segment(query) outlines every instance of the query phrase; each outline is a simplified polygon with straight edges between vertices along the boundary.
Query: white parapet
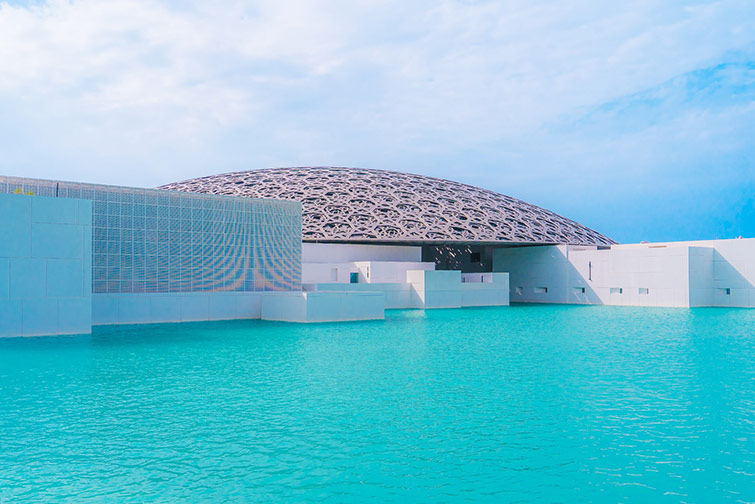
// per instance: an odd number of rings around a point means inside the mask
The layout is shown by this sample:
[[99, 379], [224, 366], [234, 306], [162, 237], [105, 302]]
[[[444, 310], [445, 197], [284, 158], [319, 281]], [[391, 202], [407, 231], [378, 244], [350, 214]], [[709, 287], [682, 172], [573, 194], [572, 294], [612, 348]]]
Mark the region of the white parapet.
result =
[[384, 319], [385, 294], [379, 291], [374, 292], [356, 291], [309, 291], [307, 292], [268, 292], [262, 297], [261, 310], [261, 319], [266, 320], [306, 323], [315, 322], [325, 322], [371, 320]]

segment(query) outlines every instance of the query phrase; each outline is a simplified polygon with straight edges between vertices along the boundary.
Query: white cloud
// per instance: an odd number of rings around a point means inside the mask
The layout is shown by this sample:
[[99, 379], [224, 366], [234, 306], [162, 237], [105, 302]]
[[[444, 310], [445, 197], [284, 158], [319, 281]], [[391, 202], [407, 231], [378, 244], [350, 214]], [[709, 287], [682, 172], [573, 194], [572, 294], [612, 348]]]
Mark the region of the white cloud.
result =
[[[677, 75], [717, 63], [724, 54], [754, 41], [755, 11], [748, 0], [697, 2], [507, 1], [346, 1], [278, 0], [186, 3], [176, 7], [153, 0], [57, 1], [19, 6], [0, 2], [0, 110], [5, 110], [0, 129], [13, 130], [13, 140], [0, 141], [6, 155], [0, 170], [18, 173], [18, 165], [36, 176], [68, 176], [146, 186], [202, 173], [294, 163], [334, 163], [423, 171], [445, 176], [490, 178], [490, 171], [503, 164], [531, 166], [528, 181], [546, 175], [547, 166], [537, 165], [540, 142], [555, 142], [549, 128], [584, 110], [657, 85]], [[465, 158], [476, 164], [459, 174], [458, 165]]]

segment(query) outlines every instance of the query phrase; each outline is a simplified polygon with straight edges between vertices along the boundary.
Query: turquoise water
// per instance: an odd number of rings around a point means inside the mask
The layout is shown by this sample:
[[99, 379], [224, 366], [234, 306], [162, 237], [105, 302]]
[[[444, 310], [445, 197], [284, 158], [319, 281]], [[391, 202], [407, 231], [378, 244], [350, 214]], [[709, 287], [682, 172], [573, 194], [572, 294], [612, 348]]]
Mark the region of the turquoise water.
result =
[[555, 306], [518, 306], [509, 308], [388, 312], [387, 321], [303, 326], [253, 321], [97, 328], [92, 336], [0, 340], [0, 502], [365, 502], [727, 502], [754, 502], [755, 494], [755, 310], [717, 309], [667, 309]]

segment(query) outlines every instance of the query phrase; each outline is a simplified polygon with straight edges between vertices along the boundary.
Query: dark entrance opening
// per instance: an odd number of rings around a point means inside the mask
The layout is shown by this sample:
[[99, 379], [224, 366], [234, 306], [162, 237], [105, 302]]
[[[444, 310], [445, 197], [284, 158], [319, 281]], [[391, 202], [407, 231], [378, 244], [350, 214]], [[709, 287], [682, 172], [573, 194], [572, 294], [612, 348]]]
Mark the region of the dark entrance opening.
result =
[[459, 270], [463, 273], [475, 273], [492, 272], [492, 251], [493, 247], [482, 245], [424, 245], [422, 248], [422, 262], [434, 262], [437, 270]]

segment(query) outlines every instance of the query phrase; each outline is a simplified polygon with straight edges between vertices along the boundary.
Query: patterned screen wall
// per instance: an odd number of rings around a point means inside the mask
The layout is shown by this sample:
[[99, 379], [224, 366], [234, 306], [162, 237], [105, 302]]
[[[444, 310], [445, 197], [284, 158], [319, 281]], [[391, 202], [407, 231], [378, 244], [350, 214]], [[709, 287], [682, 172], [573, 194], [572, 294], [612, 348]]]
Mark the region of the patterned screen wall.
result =
[[301, 205], [297, 202], [193, 194], [168, 191], [6, 177], [0, 177], [0, 193], [31, 192], [36, 195], [87, 199], [93, 201], [93, 252], [93, 293], [128, 293], [299, 290], [301, 285]]

